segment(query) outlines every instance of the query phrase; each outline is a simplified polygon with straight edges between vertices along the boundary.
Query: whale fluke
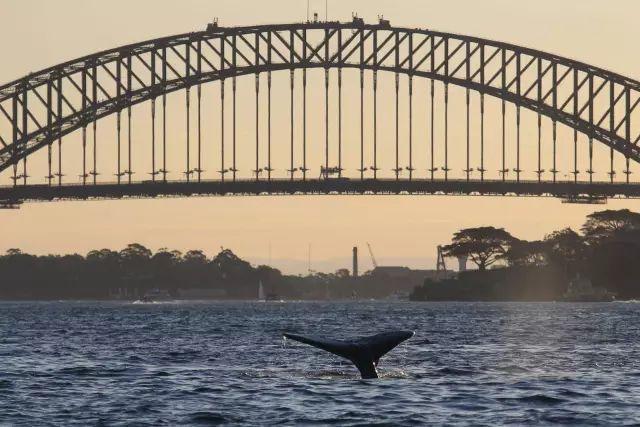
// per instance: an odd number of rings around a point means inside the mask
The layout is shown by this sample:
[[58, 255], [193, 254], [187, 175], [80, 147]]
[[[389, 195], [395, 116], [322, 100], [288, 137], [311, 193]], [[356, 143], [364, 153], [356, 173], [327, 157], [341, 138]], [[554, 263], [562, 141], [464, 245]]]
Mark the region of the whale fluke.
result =
[[319, 348], [349, 360], [357, 367], [360, 372], [363, 379], [379, 378], [376, 369], [381, 357], [406, 340], [410, 338], [414, 335], [414, 331], [397, 331], [395, 332], [389, 332], [356, 339], [351, 341], [343, 341], [308, 337], [284, 332], [283, 336], [290, 339]]

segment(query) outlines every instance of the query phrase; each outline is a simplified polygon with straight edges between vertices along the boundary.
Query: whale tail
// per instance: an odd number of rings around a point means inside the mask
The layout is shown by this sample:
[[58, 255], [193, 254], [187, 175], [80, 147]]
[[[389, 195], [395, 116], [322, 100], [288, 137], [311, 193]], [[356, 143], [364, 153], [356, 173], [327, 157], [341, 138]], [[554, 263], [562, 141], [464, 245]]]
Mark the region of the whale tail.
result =
[[395, 332], [389, 332], [361, 338], [351, 341], [341, 341], [308, 337], [287, 333], [283, 333], [284, 337], [319, 348], [349, 360], [357, 367], [364, 379], [378, 378], [378, 376], [376, 368], [381, 357], [406, 340], [410, 338], [414, 335], [414, 331], [397, 331]]

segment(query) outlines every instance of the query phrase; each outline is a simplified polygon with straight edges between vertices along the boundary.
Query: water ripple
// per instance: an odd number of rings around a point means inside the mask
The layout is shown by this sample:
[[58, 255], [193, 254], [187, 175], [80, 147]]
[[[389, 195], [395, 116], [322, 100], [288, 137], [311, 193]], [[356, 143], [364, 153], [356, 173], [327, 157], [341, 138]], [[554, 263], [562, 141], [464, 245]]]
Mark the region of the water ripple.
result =
[[[361, 303], [181, 303], [146, 305], [80, 302], [28, 303], [0, 303], [0, 425], [216, 425], [225, 424], [410, 425], [581, 424], [640, 424], [640, 341], [640, 315], [635, 304]], [[416, 330], [417, 335], [381, 360], [379, 380], [362, 380], [351, 364], [329, 354], [301, 345], [282, 346], [281, 331], [292, 330], [340, 338], [399, 328]]]

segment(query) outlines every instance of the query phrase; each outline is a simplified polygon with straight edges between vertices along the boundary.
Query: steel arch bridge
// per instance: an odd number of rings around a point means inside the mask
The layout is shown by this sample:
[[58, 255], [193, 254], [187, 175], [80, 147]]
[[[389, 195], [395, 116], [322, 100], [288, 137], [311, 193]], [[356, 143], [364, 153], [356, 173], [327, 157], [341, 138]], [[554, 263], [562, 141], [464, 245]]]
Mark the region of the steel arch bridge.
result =
[[[640, 197], [640, 185], [630, 181], [630, 163], [640, 163], [640, 122], [637, 112], [640, 101], [640, 82], [616, 73], [542, 51], [484, 39], [429, 30], [392, 27], [385, 19], [371, 25], [356, 17], [350, 22], [316, 22], [226, 28], [213, 23], [204, 31], [146, 41], [90, 55], [36, 72], [0, 87], [0, 172], [12, 169], [13, 185], [0, 187], [0, 199], [8, 206], [24, 200], [40, 200], [204, 194], [266, 194], [327, 193], [551, 195], [573, 201], [599, 201], [608, 197]], [[325, 154], [318, 179], [309, 177], [306, 143], [307, 96], [302, 104], [305, 131], [301, 150], [294, 137], [294, 98], [296, 70], [303, 70], [302, 86], [305, 96], [309, 69], [325, 69]], [[272, 177], [271, 150], [271, 72], [290, 71], [290, 160], [286, 179]], [[236, 78], [255, 74], [256, 105], [255, 166], [253, 179], [239, 179], [236, 161]], [[221, 81], [220, 179], [202, 180], [200, 115], [201, 84]], [[342, 105], [342, 69], [360, 70], [360, 152], [359, 177], [349, 179], [343, 176]], [[395, 180], [378, 177], [377, 128], [377, 72], [395, 73]], [[185, 179], [178, 182], [168, 180], [166, 162], [166, 96], [178, 90], [186, 90], [187, 125]], [[426, 176], [416, 176], [413, 157], [413, 77], [431, 79], [430, 166]], [[466, 168], [462, 180], [449, 178], [448, 137], [449, 86], [458, 86], [466, 90]], [[151, 104], [151, 180], [137, 181], [132, 180], [131, 149], [131, 107], [148, 100]], [[500, 180], [486, 177], [485, 157], [499, 154], [485, 152], [485, 95], [502, 101], [502, 142]], [[96, 122], [114, 114], [117, 118], [115, 182], [98, 182]], [[537, 180], [521, 180], [521, 108], [538, 115]], [[76, 131], [82, 131], [82, 171], [80, 183], [63, 182], [63, 138]], [[574, 154], [573, 179], [560, 181], [556, 155], [558, 123], [571, 128], [574, 134]], [[400, 147], [398, 96], [400, 74], [408, 76], [409, 112], [408, 167], [400, 167], [398, 152]], [[338, 69], [338, 163], [329, 163], [329, 69]], [[373, 73], [373, 166], [365, 166], [365, 151], [364, 110], [365, 71]], [[470, 91], [480, 94], [479, 176], [473, 178], [470, 160]], [[511, 170], [516, 177], [507, 179], [505, 108], [506, 103], [515, 105], [517, 134], [515, 142], [516, 162]], [[593, 181], [593, 141], [607, 146], [610, 153], [609, 181]], [[444, 138], [436, 144], [434, 133], [434, 80], [442, 83], [444, 90]], [[44, 183], [29, 183], [28, 157], [39, 150], [47, 151], [47, 169]], [[197, 161], [191, 165], [189, 119], [192, 87], [197, 89], [198, 114]], [[260, 75], [267, 73], [269, 133], [262, 139], [258, 122], [260, 115]], [[232, 153], [225, 153], [225, 83], [232, 80]], [[543, 118], [552, 122], [553, 157], [544, 171], [541, 152]], [[578, 179], [578, 133], [588, 138], [588, 179]], [[624, 180], [615, 180], [614, 155], [625, 158]], [[162, 102], [162, 133], [156, 138], [156, 102]], [[87, 163], [87, 128], [93, 128], [93, 159]], [[444, 151], [444, 165], [435, 165], [434, 146]], [[123, 114], [129, 130], [127, 138], [121, 138]], [[267, 159], [260, 159], [261, 146], [268, 145]], [[408, 170], [408, 177], [399, 176]]]

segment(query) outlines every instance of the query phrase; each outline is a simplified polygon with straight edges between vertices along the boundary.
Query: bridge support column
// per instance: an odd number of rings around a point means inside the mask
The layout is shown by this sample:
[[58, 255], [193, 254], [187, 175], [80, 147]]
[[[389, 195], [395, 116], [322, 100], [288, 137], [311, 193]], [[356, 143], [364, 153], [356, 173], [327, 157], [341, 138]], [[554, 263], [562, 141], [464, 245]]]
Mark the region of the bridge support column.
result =
[[[202, 118], [201, 112], [202, 108], [201, 104], [202, 102], [202, 89], [201, 84], [198, 84], [197, 89], [197, 171], [197, 181], [201, 183], [202, 167], [202, 128], [201, 124]], [[224, 85], [224, 80], [221, 80], [221, 85]]]
[[[307, 74], [307, 70], [303, 68], [303, 151], [302, 168], [301, 168], [303, 180], [306, 180], [307, 170], [306, 158], [307, 158], [306, 152], [307, 136]], [[305, 48], [305, 58], [306, 56], [306, 46]]]
[[292, 68], [290, 71], [290, 167], [289, 171], [290, 175], [290, 180], [293, 181], [294, 179], [295, 168], [294, 164], [295, 160], [294, 155], [294, 150], [295, 116], [294, 104], [295, 86], [295, 72]]
[[377, 72], [375, 69], [373, 72], [373, 122], [373, 167], [372, 167], [374, 179], [377, 179], [377, 173], [378, 169], [377, 162], [377, 138], [378, 134], [377, 117], [377, 110], [378, 106], [377, 93], [378, 79]]
[[[128, 148], [128, 170], [126, 171], [128, 178], [128, 184], [132, 184], [132, 173], [133, 175], [132, 166], [132, 108], [130, 104], [127, 109], [128, 141], [127, 140]], [[127, 94], [130, 101], [130, 96], [132, 89], [132, 58], [130, 55], [127, 59]], [[93, 173], [97, 173], [95, 169]], [[95, 174], [94, 179], [95, 181]]]
[[[609, 116], [610, 126], [609, 130], [615, 134], [615, 106], [616, 102], [615, 97], [615, 84], [612, 80], [609, 85], [610, 89], [610, 109]], [[614, 164], [614, 150], [612, 146], [610, 149], [610, 182], [613, 183], [615, 175]]]
[[260, 79], [259, 73], [256, 73], [255, 78], [255, 168], [254, 172], [256, 181], [259, 181], [260, 177], [259, 156], [259, 128], [260, 120], [259, 101]]
[[47, 154], [48, 174], [46, 178], [49, 186], [51, 186], [53, 177], [52, 170], [52, 143], [53, 137], [52, 133], [53, 125], [53, 110], [52, 87], [52, 83], [48, 81], [47, 86], [47, 124], [49, 131], [50, 142], [47, 145]]
[[267, 94], [268, 92], [267, 101], [268, 105], [267, 124], [268, 129], [267, 130], [267, 176], [269, 181], [271, 181], [272, 168], [271, 163], [271, 133], [272, 135], [271, 126], [271, 120], [272, 114], [271, 99], [272, 81], [271, 72], [267, 72]]
[[82, 158], [83, 156], [82, 165], [82, 173], [81, 177], [83, 185], [86, 185], [87, 178], [88, 176], [86, 168], [86, 156], [87, 134], [87, 130], [86, 126], [83, 126], [82, 131]]
[[[127, 111], [127, 129], [128, 133], [127, 138], [127, 148], [128, 152], [127, 157], [128, 168], [126, 172], [128, 178], [126, 179], [130, 185], [132, 182], [132, 173], [133, 175], [132, 166], [132, 110], [130, 106]], [[94, 171], [94, 182], [95, 180], [95, 175], [98, 173]]]
[[394, 171], [396, 180], [399, 180], [399, 176], [401, 170], [399, 166], [399, 74], [395, 72], [395, 167]]
[[[631, 93], [629, 87], [625, 87], [625, 137], [627, 142], [631, 142], [631, 112], [632, 114], [631, 105]], [[625, 172], [626, 178], [626, 183], [629, 184], [631, 171], [630, 170], [630, 155], [628, 145], [625, 154], [626, 168]]]
[[501, 109], [502, 117], [502, 167], [500, 171], [501, 175], [502, 181], [506, 181], [506, 175], [508, 171], [506, 167], [506, 104], [504, 100], [502, 100], [502, 111]]
[[329, 103], [329, 86], [330, 80], [329, 69], [325, 67], [325, 171], [328, 177], [329, 163]]
[[[558, 174], [557, 165], [557, 122], [555, 118], [552, 121], [552, 146], [553, 144], [552, 152], [553, 150], [552, 170], [551, 170], [554, 184], [557, 180], [557, 172]], [[557, 100], [558, 102], [557, 94], [558, 96], [557, 89], [558, 83], [557, 64], [553, 64], [552, 69], [552, 104], [554, 109], [557, 109]]]
[[97, 183], [97, 174], [98, 176], [97, 167], [97, 121], [94, 117], [93, 128], [93, 171], [91, 172], [93, 179], [93, 184], [96, 185]]
[[[162, 159], [162, 168], [163, 182], [167, 182], [167, 168], [166, 159], [167, 137], [166, 127], [167, 111], [166, 93], [163, 93], [162, 98], [163, 115], [162, 116], [162, 140], [163, 138], [162, 146], [163, 144], [162, 152], [163, 150]], [[162, 82], [166, 84], [167, 78], [167, 55], [166, 48], [162, 48]]]
[[190, 87], [186, 87], [186, 96], [185, 100], [186, 106], [186, 147], [185, 145], [186, 153], [186, 164], [185, 173], [187, 182], [190, 182], [191, 169], [190, 166], [190, 109]]
[[364, 163], [364, 69], [361, 68], [360, 73], [360, 179], [364, 181], [364, 170], [365, 172]]
[[[434, 152], [435, 154], [435, 82], [432, 78], [430, 81], [430, 101], [431, 99], [430, 108], [430, 156], [431, 166], [430, 171], [431, 181], [434, 181], [436, 168], [435, 167]], [[433, 42], [432, 44], [432, 52], [433, 50]]]
[[[501, 114], [502, 112], [502, 167], [500, 171], [502, 181], [505, 181], [507, 172], [506, 163], [506, 103], [504, 99], [502, 99], [501, 107], [502, 107]], [[506, 51], [502, 49], [501, 54], [501, 63], [502, 67], [501, 70], [502, 90], [506, 92], [507, 91], [506, 82], [506, 69], [507, 65], [506, 60]]]
[[517, 182], [520, 182], [520, 175], [522, 171], [520, 167], [520, 150], [521, 128], [521, 109], [519, 105], [516, 108], [516, 171], [515, 169], [516, 174], [516, 178]]
[[13, 142], [12, 149], [12, 154], [13, 182], [13, 186], [16, 187], [17, 185], [18, 175], [17, 171], [18, 163], [18, 123], [17, 119], [18, 113], [18, 96], [14, 95], [12, 99], [12, 138]]
[[[24, 137], [24, 140], [22, 144], [22, 148], [23, 152], [26, 152], [27, 141], [26, 136], [28, 133], [28, 93], [25, 84], [25, 87], [22, 93], [22, 133]], [[27, 169], [27, 157], [26, 154], [23, 158], [23, 171], [22, 175], [23, 181], [23, 185], [27, 186], [27, 176], [28, 178]]]
[[57, 127], [58, 137], [58, 170], [57, 174], [58, 180], [58, 186], [62, 186], [62, 179], [63, 175], [62, 168], [62, 135], [61, 137], [62, 128], [60, 122], [62, 119], [62, 98], [63, 100], [62, 91], [62, 77], [58, 74], [57, 83], [57, 113], [58, 123]]
[[[594, 96], [593, 92], [594, 88], [593, 81], [593, 74], [589, 74], [589, 96], [588, 105], [589, 123], [591, 127], [593, 124], [593, 100]], [[589, 176], [589, 182], [593, 184], [593, 176], [594, 172], [593, 167], [593, 139], [590, 135], [589, 140], [589, 168], [588, 172]]]
[[[466, 175], [466, 180], [469, 181], [470, 179], [471, 168], [470, 167], [470, 91], [467, 87], [466, 92], [466, 167], [465, 171]], [[470, 62], [471, 60], [470, 43], [466, 41], [465, 45], [466, 55], [466, 62], [465, 66], [466, 74], [466, 79], [470, 81]]]
[[448, 163], [448, 110], [449, 96], [448, 85], [446, 82], [444, 85], [444, 97], [445, 101], [444, 116], [444, 168], [443, 168], [445, 176], [445, 181], [449, 180], [448, 179], [448, 174], [449, 170]]
[[409, 180], [412, 180], [413, 176], [413, 120], [413, 76], [409, 75], [408, 87], [409, 119], [409, 131], [408, 129], [409, 137], [409, 164], [408, 168], [409, 176]]
[[151, 102], [151, 147], [152, 167], [151, 178], [153, 182], [155, 182], [157, 173], [156, 170], [156, 132], [155, 128], [156, 118], [156, 99], [154, 98]]
[[[121, 164], [121, 111], [122, 109], [119, 104], [116, 113], [116, 144], [117, 166], [117, 170], [116, 175], [117, 183], [120, 184], [122, 175]], [[116, 63], [116, 79], [119, 83], [122, 79], [122, 64], [119, 58]], [[117, 97], [120, 98], [122, 94], [121, 84], [118, 84], [116, 90]], [[165, 96], [167, 95], [163, 95], [163, 100]]]
[[[220, 173], [221, 175], [221, 181], [224, 182], [225, 180], [225, 175], [227, 171], [225, 161], [225, 79], [221, 79], [220, 86], [220, 92], [221, 114], [220, 118], [221, 128], [220, 127], [221, 165]], [[198, 181], [201, 181], [200, 177], [201, 171], [199, 172]], [[199, 171], [202, 168], [199, 165], [198, 167]]]
[[[578, 73], [577, 68], [573, 74], [573, 83], [574, 87], [573, 94], [574, 114], [577, 118], [579, 115], [579, 104], [578, 106], [579, 98]], [[578, 168], [578, 131], [574, 127], [574, 170], [571, 172], [574, 176], [574, 183], [575, 181], [577, 184], [579, 171]]]
[[163, 95], [162, 100], [163, 112], [162, 117], [162, 127], [163, 141], [163, 145], [162, 152], [163, 150], [162, 159], [162, 170], [163, 182], [167, 182], [167, 170], [166, 157], [167, 151], [166, 153], [167, 143], [167, 134], [166, 130], [167, 108], [166, 95]]
[[537, 115], [537, 126], [538, 136], [537, 159], [537, 163], [538, 167], [536, 172], [538, 178], [538, 182], [542, 182], [542, 162], [541, 158], [542, 144], [542, 117], [539, 112]]
[[[520, 182], [520, 176], [522, 171], [520, 165], [520, 157], [521, 135], [521, 108], [519, 104], [516, 107], [516, 170], [515, 168], [517, 182]], [[521, 96], [521, 56], [519, 52], [516, 56], [516, 68], [517, 72], [516, 81], [516, 92], [517, 96]]]
[[[237, 122], [236, 124], [237, 108], [236, 102], [237, 96], [237, 86], [236, 77], [232, 77], [232, 129], [233, 133], [232, 140], [232, 178], [235, 183], [237, 178], [236, 157], [236, 144]], [[234, 59], [235, 57], [235, 50], [234, 52]]]
[[[342, 70], [340, 67], [338, 70], [338, 176], [342, 178]], [[340, 40], [340, 45], [342, 44]]]
[[466, 180], [469, 181], [470, 179], [470, 175], [471, 171], [470, 166], [470, 92], [468, 88], [466, 91], [466, 170], [465, 168]]
[[556, 120], [553, 120], [552, 126], [553, 152], [553, 162], [552, 160], [553, 167], [551, 171], [552, 172], [553, 180], [554, 184], [557, 180], [557, 172], [558, 174], [557, 165], [557, 124]]
[[[86, 185], [87, 177], [88, 177], [86, 167], [86, 156], [87, 134], [87, 127], [85, 122], [82, 127], [82, 171], [81, 178], [83, 185]], [[88, 103], [87, 101], [88, 97], [87, 90], [87, 73], [85, 70], [82, 74], [81, 82], [82, 90], [82, 106], [84, 111], [87, 107]]]
[[[93, 180], [93, 184], [96, 185], [98, 172], [97, 171], [97, 118], [94, 113], [92, 128], [93, 132], [93, 169], [91, 173]], [[97, 91], [98, 87], [97, 72], [97, 66], [94, 64], [92, 72], [92, 100], [94, 105], [97, 105], [98, 101], [98, 95]], [[131, 70], [130, 63], [129, 64], [129, 70]], [[86, 175], [86, 171], [82, 173]]]
[[485, 107], [485, 103], [484, 94], [480, 94], [480, 169], [479, 167], [480, 177], [481, 181], [484, 181], [484, 175], [486, 170], [484, 164], [484, 142], [485, 128], [484, 123]]

